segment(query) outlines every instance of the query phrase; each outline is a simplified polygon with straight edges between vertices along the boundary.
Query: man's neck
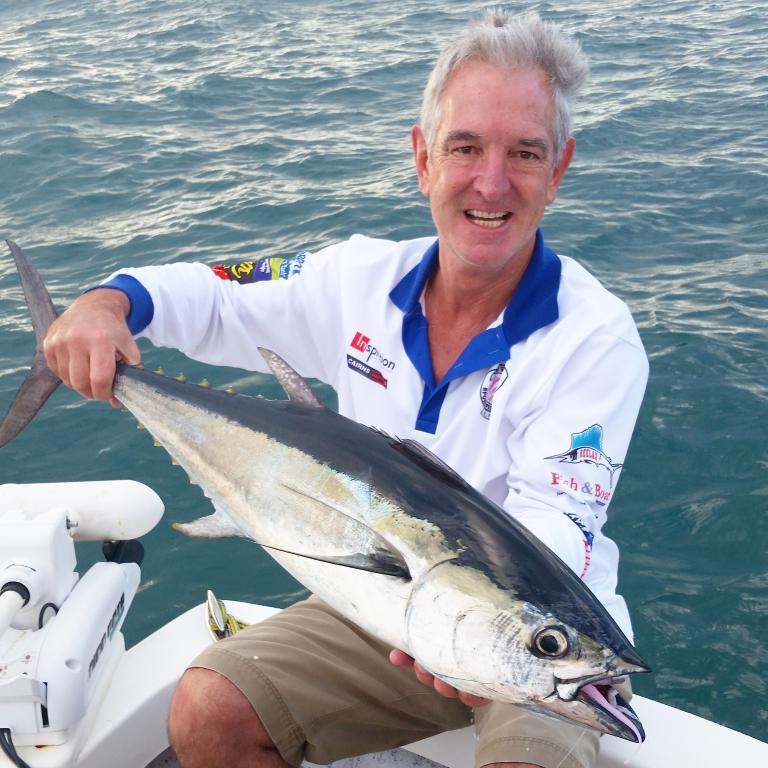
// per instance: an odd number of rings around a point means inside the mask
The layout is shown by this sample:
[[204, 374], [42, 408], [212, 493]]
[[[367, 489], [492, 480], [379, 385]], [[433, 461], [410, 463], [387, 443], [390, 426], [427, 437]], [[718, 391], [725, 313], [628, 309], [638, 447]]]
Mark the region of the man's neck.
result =
[[424, 296], [424, 310], [428, 322], [430, 354], [436, 382], [440, 381], [473, 338], [492, 324], [505, 309], [521, 280], [530, 260], [496, 273], [479, 274], [477, 270], [471, 269], [450, 270], [439, 264], [435, 272], [428, 281]]

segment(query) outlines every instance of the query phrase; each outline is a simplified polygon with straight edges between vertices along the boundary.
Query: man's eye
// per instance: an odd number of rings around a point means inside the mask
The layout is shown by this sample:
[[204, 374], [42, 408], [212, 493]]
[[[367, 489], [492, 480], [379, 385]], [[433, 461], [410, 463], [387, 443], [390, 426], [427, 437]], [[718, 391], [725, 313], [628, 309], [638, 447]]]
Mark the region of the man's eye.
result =
[[475, 148], [469, 144], [464, 146], [460, 146], [453, 149], [454, 153], [462, 155], [470, 155], [474, 152]]
[[533, 152], [526, 150], [522, 150], [517, 153], [520, 158], [524, 160], [533, 160], [539, 157]]

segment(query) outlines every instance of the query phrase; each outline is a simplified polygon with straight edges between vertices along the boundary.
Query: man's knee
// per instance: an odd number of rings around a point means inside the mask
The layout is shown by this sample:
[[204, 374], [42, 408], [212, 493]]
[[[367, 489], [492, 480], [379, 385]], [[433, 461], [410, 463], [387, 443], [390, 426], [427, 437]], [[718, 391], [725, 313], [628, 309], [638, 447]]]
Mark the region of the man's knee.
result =
[[201, 668], [191, 668], [184, 673], [173, 696], [169, 718], [169, 734], [171, 745], [183, 766], [208, 765], [235, 765], [237, 761], [228, 762], [229, 755], [254, 754], [266, 750], [274, 753], [274, 745], [249, 701], [239, 689], [225, 677], [213, 671]]

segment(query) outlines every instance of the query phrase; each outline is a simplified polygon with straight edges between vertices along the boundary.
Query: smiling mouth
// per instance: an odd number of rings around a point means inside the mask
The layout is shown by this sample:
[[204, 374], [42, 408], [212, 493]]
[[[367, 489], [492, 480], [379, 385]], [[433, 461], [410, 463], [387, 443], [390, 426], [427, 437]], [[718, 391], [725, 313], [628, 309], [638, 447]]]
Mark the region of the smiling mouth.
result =
[[506, 220], [512, 215], [510, 211], [499, 211], [495, 212], [483, 211], [475, 209], [465, 210], [465, 216], [475, 224], [485, 228], [492, 229], [501, 227]]

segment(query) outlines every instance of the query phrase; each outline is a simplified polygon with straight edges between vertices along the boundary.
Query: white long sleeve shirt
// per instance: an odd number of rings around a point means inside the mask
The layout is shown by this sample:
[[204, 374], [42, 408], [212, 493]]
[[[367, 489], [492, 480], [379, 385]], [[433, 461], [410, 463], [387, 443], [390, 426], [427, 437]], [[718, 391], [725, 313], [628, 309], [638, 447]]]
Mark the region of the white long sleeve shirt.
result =
[[291, 261], [263, 260], [229, 269], [228, 276], [273, 277], [241, 283], [200, 264], [180, 264], [123, 270], [105, 284], [125, 290], [131, 300], [130, 328], [156, 345], [177, 348], [195, 360], [266, 372], [258, 345], [275, 351], [304, 376], [323, 380], [337, 391], [340, 414], [398, 437], [416, 439], [449, 464], [471, 484], [523, 523], [580, 575], [631, 639], [631, 625], [625, 601], [616, 592], [619, 549], [601, 530], [618, 481], [647, 380], [649, 363], [627, 306], [573, 260], [547, 249], [539, 232], [531, 263], [507, 307], [492, 326], [476, 336], [440, 382], [434, 382], [423, 310], [424, 287], [437, 262], [438, 246], [434, 237], [397, 243], [360, 236]]

